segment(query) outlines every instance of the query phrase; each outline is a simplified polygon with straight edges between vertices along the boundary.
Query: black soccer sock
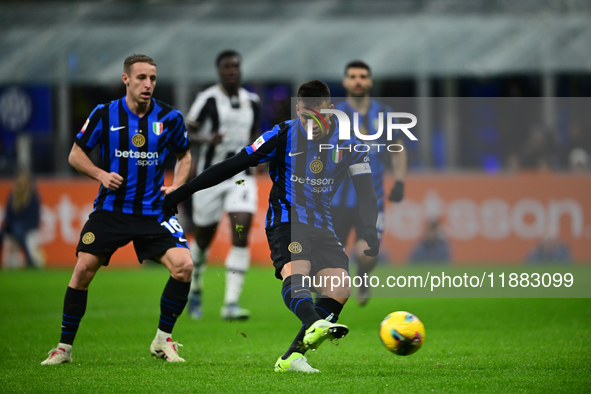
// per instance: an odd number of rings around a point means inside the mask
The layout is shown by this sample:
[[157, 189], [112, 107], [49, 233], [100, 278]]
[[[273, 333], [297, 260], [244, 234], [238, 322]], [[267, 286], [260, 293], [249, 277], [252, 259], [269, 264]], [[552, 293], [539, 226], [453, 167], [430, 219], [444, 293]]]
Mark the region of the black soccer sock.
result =
[[[314, 308], [320, 317], [320, 318], [324, 319], [332, 314], [333, 316], [330, 322], [336, 323], [339, 315], [343, 307], [339, 302], [331, 298], [319, 298], [314, 305]], [[302, 344], [306, 329], [304, 325], [302, 326], [286, 353], [282, 357], [283, 360], [287, 359], [293, 352], [298, 352], [304, 355], [307, 349], [303, 348]]]
[[297, 352], [303, 354], [308, 350], [302, 346], [303, 340], [305, 333], [306, 329], [305, 325], [302, 325], [300, 330], [296, 336], [294, 340], [286, 352], [282, 357], [283, 360], [286, 360], [292, 353]]
[[87, 298], [88, 290], [78, 290], [68, 286], [65, 296], [64, 301], [62, 324], [60, 343], [73, 345], [74, 340], [81, 320], [85, 313], [87, 302]]
[[319, 298], [314, 305], [315, 310], [322, 319], [325, 319], [332, 314], [333, 316], [331, 320], [329, 320], [333, 323], [337, 323], [339, 315], [343, 308], [343, 305], [334, 299], [332, 298]]
[[314, 322], [320, 319], [320, 318], [314, 308], [311, 291], [310, 287], [304, 284], [304, 276], [300, 274], [294, 274], [284, 279], [283, 281], [282, 294], [284, 302], [289, 309], [300, 319], [306, 328], [310, 327]]
[[188, 296], [191, 282], [182, 282], [170, 277], [163, 291], [160, 304], [161, 310], [160, 318], [158, 328], [162, 331], [171, 334], [177, 319], [181, 314], [188, 300]]

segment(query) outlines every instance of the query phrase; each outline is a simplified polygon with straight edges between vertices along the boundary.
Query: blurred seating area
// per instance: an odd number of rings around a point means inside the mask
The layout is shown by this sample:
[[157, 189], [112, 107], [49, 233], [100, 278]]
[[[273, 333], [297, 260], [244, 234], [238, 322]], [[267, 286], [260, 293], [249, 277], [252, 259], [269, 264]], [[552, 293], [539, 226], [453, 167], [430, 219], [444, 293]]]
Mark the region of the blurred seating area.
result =
[[[27, 167], [36, 175], [75, 176], [66, 159], [74, 137], [93, 108], [123, 94], [123, 85], [113, 76], [121, 72], [122, 60], [132, 52], [144, 52], [158, 61], [158, 97], [185, 112], [199, 90], [217, 81], [212, 66], [217, 52], [231, 47], [243, 54], [243, 78], [248, 88], [261, 96], [264, 106], [260, 130], [264, 131], [277, 122], [291, 117], [291, 98], [300, 82], [317, 78], [329, 83], [333, 97], [345, 96], [341, 83], [344, 65], [352, 59], [362, 59], [371, 65], [374, 84], [371, 96], [414, 98], [410, 107], [419, 120], [416, 129], [420, 143], [408, 143], [410, 171], [479, 171], [490, 173], [525, 171], [588, 172], [591, 149], [591, 123], [588, 118], [591, 82], [591, 0], [469, 0], [269, 1], [149, 1], [47, 1], [43, 2], [7, 1], [0, 3], [0, 165], [0, 177], [12, 177], [16, 167]], [[506, 98], [494, 111], [473, 101], [461, 101], [472, 98]], [[512, 103], [535, 98], [526, 118]]]

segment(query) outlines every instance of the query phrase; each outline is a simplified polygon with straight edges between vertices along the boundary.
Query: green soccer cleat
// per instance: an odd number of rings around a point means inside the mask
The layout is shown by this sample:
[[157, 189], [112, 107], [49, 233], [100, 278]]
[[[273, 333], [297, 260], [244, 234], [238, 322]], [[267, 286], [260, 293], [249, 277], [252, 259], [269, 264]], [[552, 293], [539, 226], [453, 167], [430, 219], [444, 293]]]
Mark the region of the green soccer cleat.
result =
[[328, 339], [333, 340], [342, 338], [348, 334], [348, 327], [344, 325], [330, 322], [325, 320], [318, 320], [306, 330], [303, 340], [303, 346], [307, 349], [316, 350], [322, 343], [324, 341]]
[[304, 355], [300, 353], [294, 352], [285, 361], [280, 357], [277, 361], [274, 367], [275, 372], [294, 372], [317, 373], [321, 371], [312, 367], [308, 364], [307, 359]]

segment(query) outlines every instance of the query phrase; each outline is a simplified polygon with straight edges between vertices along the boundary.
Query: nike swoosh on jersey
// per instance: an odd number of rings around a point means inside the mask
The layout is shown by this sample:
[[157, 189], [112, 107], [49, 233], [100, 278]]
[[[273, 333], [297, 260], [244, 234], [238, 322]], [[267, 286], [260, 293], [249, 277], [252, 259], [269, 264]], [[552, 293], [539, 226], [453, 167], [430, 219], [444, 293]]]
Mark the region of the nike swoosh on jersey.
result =
[[303, 153], [305, 152], [300, 152], [292, 153], [291, 151], [288, 153], [289, 157], [290, 157], [298, 155], [302, 153]]
[[112, 131], [116, 131], [121, 129], [126, 127], [124, 126], [119, 127], [115, 128], [114, 126], [111, 126], [110, 130]]

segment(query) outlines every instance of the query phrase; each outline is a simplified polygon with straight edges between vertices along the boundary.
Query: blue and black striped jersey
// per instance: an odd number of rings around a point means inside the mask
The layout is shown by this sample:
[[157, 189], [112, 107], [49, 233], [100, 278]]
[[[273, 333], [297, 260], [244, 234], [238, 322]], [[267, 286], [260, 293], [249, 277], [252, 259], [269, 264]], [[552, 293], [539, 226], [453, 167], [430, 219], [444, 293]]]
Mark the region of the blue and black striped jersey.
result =
[[[376, 133], [378, 128], [379, 112], [383, 113], [383, 123], [384, 127], [382, 135], [378, 140], [368, 142], [368, 144], [385, 144], [394, 143], [403, 136], [401, 130], [397, 129], [393, 129], [393, 141], [387, 141], [386, 124], [386, 117], [388, 112], [393, 112], [391, 107], [390, 107], [371, 98], [369, 110], [365, 115], [358, 114], [359, 130], [361, 133], [371, 135]], [[383, 178], [387, 162], [393, 153], [387, 151], [386, 147], [382, 146], [379, 150], [375, 146], [371, 146], [371, 150], [369, 152], [372, 176], [378, 202], [379, 213], [383, 211], [384, 203]], [[335, 194], [332, 203], [332, 207], [353, 208], [357, 208], [357, 197], [351, 180], [345, 180]], [[341, 110], [347, 114], [353, 127], [355, 110], [349, 105], [346, 99], [335, 105], [335, 109]]]
[[102, 161], [101, 168], [107, 172], [115, 172], [123, 177], [123, 184], [115, 191], [108, 190], [101, 185], [97, 197], [94, 202], [94, 210], [103, 210], [140, 215], [162, 215], [161, 205], [165, 195], [160, 189], [164, 184], [164, 170], [163, 163], [170, 149], [177, 154], [189, 150], [190, 146], [182, 114], [177, 110], [153, 98], [148, 112], [141, 118], [129, 110], [124, 98], [105, 104], [97, 105], [76, 137], [75, 143], [88, 153], [98, 144]]
[[[344, 178], [364, 174], [371, 174], [368, 153], [355, 151], [355, 146], [362, 143], [353, 134], [349, 140], [339, 140], [338, 120], [334, 116], [328, 135], [319, 141], [308, 140], [306, 132], [299, 119], [290, 120], [278, 125], [258, 138], [253, 144], [243, 149], [242, 154], [251, 166], [270, 161], [270, 174], [273, 184], [269, 198], [269, 206], [266, 219], [266, 229], [284, 223], [300, 223], [333, 230], [330, 212], [330, 206], [333, 195]], [[330, 145], [341, 149], [318, 149]]]

